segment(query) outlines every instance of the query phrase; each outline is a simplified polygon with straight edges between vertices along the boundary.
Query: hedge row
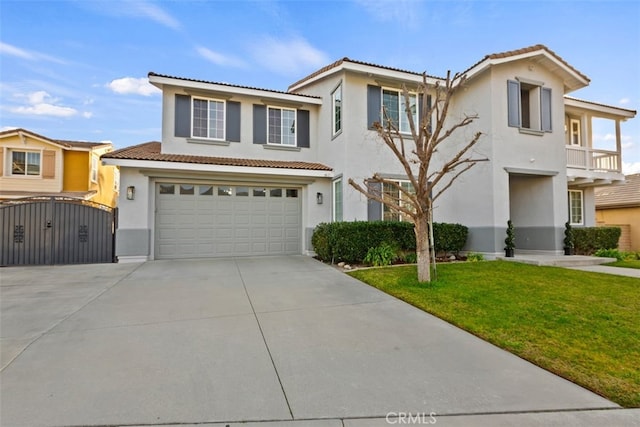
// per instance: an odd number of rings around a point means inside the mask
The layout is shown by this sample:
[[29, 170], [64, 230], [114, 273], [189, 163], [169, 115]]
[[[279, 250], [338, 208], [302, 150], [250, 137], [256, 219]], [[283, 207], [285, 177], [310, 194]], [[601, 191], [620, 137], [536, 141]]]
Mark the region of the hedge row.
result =
[[586, 227], [582, 228], [572, 228], [573, 235], [574, 249], [576, 254], [591, 255], [600, 249], [615, 249], [618, 247], [618, 243], [621, 233], [621, 229], [618, 227]]
[[[351, 263], [361, 263], [370, 249], [386, 243], [395, 249], [401, 251], [415, 251], [416, 243], [413, 224], [406, 222], [380, 221], [356, 221], [350, 222], [320, 223], [315, 229], [312, 238], [312, 243], [314, 250], [319, 258], [324, 261], [335, 262], [343, 261]], [[437, 252], [460, 252], [466, 243], [468, 232], [467, 227], [459, 224], [434, 223], [434, 244]]]

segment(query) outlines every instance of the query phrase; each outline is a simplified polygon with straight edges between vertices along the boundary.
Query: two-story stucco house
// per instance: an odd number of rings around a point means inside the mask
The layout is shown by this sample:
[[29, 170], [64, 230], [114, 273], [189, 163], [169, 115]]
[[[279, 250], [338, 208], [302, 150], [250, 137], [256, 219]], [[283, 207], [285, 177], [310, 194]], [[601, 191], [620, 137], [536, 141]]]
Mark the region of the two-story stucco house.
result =
[[[403, 132], [407, 124], [402, 115], [402, 84], [413, 90], [423, 81], [423, 74], [343, 58], [292, 84], [287, 92], [276, 91], [149, 73], [149, 81], [163, 91], [162, 141], [147, 143], [105, 154], [102, 161], [121, 168], [120, 222], [117, 237], [117, 252], [121, 260], [299, 253], [313, 253], [309, 238], [318, 222], [404, 219], [369, 200], [346, 184], [350, 178], [361, 183], [376, 173], [390, 179], [405, 180], [403, 169], [372, 128], [372, 123], [380, 120], [383, 107]], [[476, 130], [484, 134], [475, 151], [488, 159], [465, 174], [439, 199], [434, 211], [435, 221], [463, 223], [470, 231], [467, 249], [492, 255], [501, 253], [508, 218], [516, 224], [517, 250], [560, 253], [564, 224], [568, 219], [575, 225], [594, 225], [594, 187], [622, 182], [620, 122], [635, 116], [636, 112], [565, 96], [589, 84], [589, 79], [545, 46], [538, 45], [514, 51], [488, 55], [465, 71], [468, 81], [456, 95], [450, 117], [476, 113], [480, 118], [452, 138], [440, 154], [452, 153]], [[591, 120], [595, 117], [614, 121], [617, 145], [610, 150], [593, 150]], [[427, 76], [427, 84], [434, 85], [440, 78]]]
[[112, 207], [116, 205], [119, 188], [119, 172], [116, 167], [101, 165], [100, 156], [113, 150], [112, 143], [61, 140], [49, 138], [24, 129], [13, 129], [0, 132], [0, 200], [14, 199], [37, 196], [62, 196], [89, 200]]

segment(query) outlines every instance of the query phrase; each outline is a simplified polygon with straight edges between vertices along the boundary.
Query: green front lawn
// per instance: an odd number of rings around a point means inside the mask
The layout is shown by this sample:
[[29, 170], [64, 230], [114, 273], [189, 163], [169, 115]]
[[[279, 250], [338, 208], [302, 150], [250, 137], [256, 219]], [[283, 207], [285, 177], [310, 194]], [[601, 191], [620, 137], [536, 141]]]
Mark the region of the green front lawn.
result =
[[548, 370], [566, 378], [626, 407], [640, 407], [640, 279], [552, 267], [541, 267], [509, 262], [494, 261], [486, 262], [438, 264], [438, 280], [430, 284], [419, 284], [415, 265], [354, 271], [349, 274], [381, 290], [435, 315]]
[[628, 268], [640, 269], [640, 260], [627, 260], [623, 261], [619, 261], [605, 264], [605, 265], [610, 266]]

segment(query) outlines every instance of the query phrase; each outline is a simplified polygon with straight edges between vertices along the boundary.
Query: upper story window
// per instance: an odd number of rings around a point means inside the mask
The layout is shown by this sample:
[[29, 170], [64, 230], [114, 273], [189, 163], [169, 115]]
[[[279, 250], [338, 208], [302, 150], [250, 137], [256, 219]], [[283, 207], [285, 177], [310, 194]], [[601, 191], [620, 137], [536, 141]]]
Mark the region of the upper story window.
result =
[[333, 115], [332, 120], [332, 134], [335, 135], [342, 130], [342, 84], [339, 84], [332, 94], [332, 111]]
[[21, 176], [39, 176], [41, 172], [41, 153], [33, 151], [25, 151], [11, 150], [11, 174]]
[[[409, 208], [411, 206], [408, 201], [407, 195], [402, 192], [396, 187], [394, 185], [384, 182], [382, 190], [384, 199], [388, 199], [394, 203], [399, 204], [400, 206]], [[387, 205], [383, 205], [382, 219], [386, 221], [410, 221], [406, 214], [397, 212], [391, 209]], [[409, 181], [397, 181], [397, 184], [410, 193], [415, 193], [413, 186]]]
[[582, 146], [581, 139], [581, 124], [580, 120], [576, 119], [570, 119], [569, 128], [570, 145], [577, 146]]
[[268, 107], [268, 144], [278, 144], [288, 146], [296, 146], [296, 110], [292, 109], [275, 107]]
[[551, 89], [543, 87], [542, 83], [527, 81], [522, 79], [508, 81], [508, 125], [512, 127], [517, 127], [524, 131], [543, 132], [552, 132], [552, 104]]
[[225, 102], [220, 100], [199, 98], [192, 98], [192, 136], [198, 138], [203, 138], [221, 140], [225, 140]]
[[[383, 89], [382, 94], [382, 106], [384, 110], [382, 115], [383, 119], [383, 124], [385, 127], [389, 125], [389, 121], [398, 128], [401, 133], [409, 133], [410, 131], [409, 119], [406, 113], [405, 102], [405, 98], [401, 91], [390, 89]], [[418, 123], [418, 117], [417, 98], [415, 94], [409, 94], [409, 101], [411, 113], [413, 117], [414, 123]]]
[[198, 143], [206, 143], [205, 139], [211, 140], [213, 145], [219, 145], [219, 141], [234, 142], [241, 142], [241, 106], [240, 102], [229, 100], [220, 100], [212, 98], [194, 97], [189, 95], [175, 94], [175, 109], [174, 136], [185, 138], [198, 138]]

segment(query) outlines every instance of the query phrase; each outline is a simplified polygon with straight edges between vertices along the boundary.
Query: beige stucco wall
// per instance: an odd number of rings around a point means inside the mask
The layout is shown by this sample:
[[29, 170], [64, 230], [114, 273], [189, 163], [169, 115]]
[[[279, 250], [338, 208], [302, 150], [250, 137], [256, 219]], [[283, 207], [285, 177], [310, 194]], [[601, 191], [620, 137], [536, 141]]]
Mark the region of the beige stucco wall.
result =
[[[2, 165], [2, 173], [0, 176], [0, 192], [9, 191], [17, 191], [40, 192], [46, 193], [62, 191], [63, 175], [63, 153], [60, 147], [23, 135], [23, 139], [19, 135], [6, 136], [0, 140], [1, 157]], [[41, 176], [11, 176], [11, 159], [9, 154], [11, 149], [22, 150], [31, 150], [40, 152], [42, 158], [44, 150], [55, 151], [55, 178], [45, 179]]]
[[640, 251], [640, 206], [636, 207], [607, 209], [596, 209], [596, 219], [597, 225], [629, 225], [629, 237], [630, 243], [629, 248], [620, 247], [621, 250], [627, 250]]

